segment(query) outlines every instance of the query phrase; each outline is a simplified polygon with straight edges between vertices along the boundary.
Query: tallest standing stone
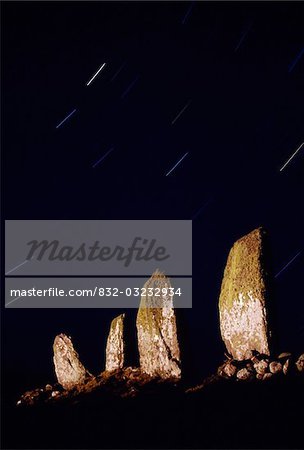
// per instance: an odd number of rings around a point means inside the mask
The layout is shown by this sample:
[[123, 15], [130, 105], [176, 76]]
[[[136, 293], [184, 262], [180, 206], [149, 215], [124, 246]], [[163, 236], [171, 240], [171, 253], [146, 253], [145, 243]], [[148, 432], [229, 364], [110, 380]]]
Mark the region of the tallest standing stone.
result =
[[268, 333], [266, 310], [266, 303], [265, 271], [263, 265], [263, 230], [259, 228], [240, 239], [234, 244], [229, 254], [222, 283], [219, 304], [221, 335], [228, 351], [235, 359], [240, 360], [251, 358], [253, 350], [263, 354], [269, 354]]

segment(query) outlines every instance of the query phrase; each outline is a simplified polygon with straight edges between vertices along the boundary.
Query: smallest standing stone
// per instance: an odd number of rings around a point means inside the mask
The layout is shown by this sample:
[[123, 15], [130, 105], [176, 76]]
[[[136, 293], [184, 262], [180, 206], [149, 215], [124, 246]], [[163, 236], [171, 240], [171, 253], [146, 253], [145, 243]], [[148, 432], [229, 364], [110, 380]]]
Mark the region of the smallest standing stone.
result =
[[54, 355], [53, 359], [55, 367], [55, 371], [57, 376], [58, 381], [64, 388], [68, 390], [84, 382], [87, 377], [92, 376], [85, 368], [80, 361], [78, 353], [74, 350], [73, 344], [70, 338], [64, 334], [56, 335], [53, 346]]

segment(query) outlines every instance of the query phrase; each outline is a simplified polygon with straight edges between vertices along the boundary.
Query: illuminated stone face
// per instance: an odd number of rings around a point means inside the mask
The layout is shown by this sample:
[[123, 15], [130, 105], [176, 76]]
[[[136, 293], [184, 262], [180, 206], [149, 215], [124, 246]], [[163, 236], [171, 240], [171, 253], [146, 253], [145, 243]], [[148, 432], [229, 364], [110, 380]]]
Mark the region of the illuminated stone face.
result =
[[229, 254], [222, 284], [219, 305], [220, 323], [221, 335], [228, 351], [235, 359], [240, 360], [251, 358], [253, 350], [269, 356], [268, 330], [265, 300], [266, 296], [265, 279], [265, 274], [263, 264], [263, 233], [261, 229], [256, 229], [236, 242], [232, 248]]
[[111, 371], [123, 368], [124, 364], [124, 353], [125, 349], [124, 334], [124, 322], [125, 314], [122, 314], [117, 317], [111, 322], [110, 330], [107, 341], [106, 350], [106, 365], [105, 369], [108, 371]]
[[73, 344], [70, 338], [64, 334], [56, 335], [53, 346], [54, 355], [53, 359], [55, 368], [56, 375], [59, 383], [66, 389], [71, 389], [77, 385], [83, 383], [88, 376], [91, 376], [82, 364], [79, 359], [78, 353], [74, 350]]
[[156, 288], [160, 290], [160, 296], [142, 296], [137, 318], [137, 324], [138, 346], [140, 358], [140, 367], [142, 371], [152, 376], [158, 376], [162, 378], [181, 378], [180, 359], [180, 353], [177, 335], [176, 320], [173, 304], [173, 296], [162, 293], [162, 288], [169, 289], [171, 286], [169, 279], [164, 276], [161, 272], [156, 271], [149, 280], [145, 283], [144, 288], [147, 293], [150, 287], [155, 292]]

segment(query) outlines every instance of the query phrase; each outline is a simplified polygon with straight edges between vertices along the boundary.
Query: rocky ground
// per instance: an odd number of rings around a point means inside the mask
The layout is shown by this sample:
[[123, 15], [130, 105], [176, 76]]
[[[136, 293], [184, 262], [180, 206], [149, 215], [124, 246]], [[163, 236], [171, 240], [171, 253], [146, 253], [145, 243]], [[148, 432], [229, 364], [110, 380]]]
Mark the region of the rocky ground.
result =
[[14, 418], [6, 417], [6, 422], [14, 425], [5, 429], [6, 448], [283, 448], [301, 448], [304, 395], [304, 356], [295, 358], [287, 352], [274, 359], [258, 354], [250, 360], [239, 362], [228, 358], [215, 373], [193, 388], [185, 385], [183, 381], [162, 379], [145, 375], [137, 368], [125, 368], [92, 377], [73, 389], [67, 391], [58, 384], [50, 385], [24, 393], [10, 412]]

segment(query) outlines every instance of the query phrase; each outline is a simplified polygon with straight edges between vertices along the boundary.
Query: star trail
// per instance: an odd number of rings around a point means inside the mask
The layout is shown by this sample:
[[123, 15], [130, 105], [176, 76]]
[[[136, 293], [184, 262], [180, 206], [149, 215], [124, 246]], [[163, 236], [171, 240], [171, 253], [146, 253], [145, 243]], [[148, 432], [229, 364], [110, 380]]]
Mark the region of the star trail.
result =
[[86, 86], [89, 86], [98, 75], [101, 71], [106, 65], [106, 63], [103, 63], [99, 69], [97, 71], [92, 77], [86, 84]]
[[275, 274], [275, 278], [279, 277], [294, 261], [302, 252], [302, 250], [298, 252], [297, 253], [294, 257], [292, 257], [290, 261], [289, 260], [285, 266], [284, 264], [284, 266], [280, 271]]
[[301, 50], [289, 66], [288, 69], [288, 73], [291, 73], [294, 69], [303, 56], [304, 52], [304, 46]]
[[189, 106], [191, 102], [190, 100], [182, 109], [173, 120], [171, 123], [171, 125], [174, 125], [175, 123], [186, 110]]
[[92, 168], [94, 168], [102, 162], [114, 149], [115, 148], [112, 148], [110, 149], [99, 159], [92, 165]]
[[304, 141], [296, 150], [286, 162], [280, 169], [280, 172], [282, 172], [285, 168], [296, 155], [302, 148], [304, 144]]
[[166, 173], [166, 176], [170, 175], [175, 169], [185, 158], [188, 154], [190, 152], [186, 152], [182, 157], [181, 159], [180, 157], [180, 161], [179, 159], [176, 164]]
[[56, 129], [60, 128], [77, 110], [75, 109], [65, 117], [56, 127]]

